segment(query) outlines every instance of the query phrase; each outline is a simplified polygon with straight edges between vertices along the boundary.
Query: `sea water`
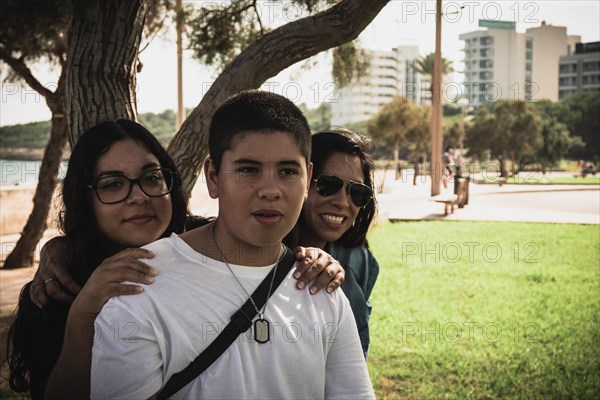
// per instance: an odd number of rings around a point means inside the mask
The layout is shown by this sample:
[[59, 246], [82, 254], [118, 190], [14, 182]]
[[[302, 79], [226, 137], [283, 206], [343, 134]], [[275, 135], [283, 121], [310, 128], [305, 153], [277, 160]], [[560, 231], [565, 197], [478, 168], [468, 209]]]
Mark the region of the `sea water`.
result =
[[[7, 187], [21, 186], [30, 187], [35, 187], [39, 180], [39, 170], [40, 172], [41, 161], [9, 160], [4, 160], [0, 159], [0, 187]], [[68, 163], [64, 161], [60, 164], [58, 178], [63, 179], [66, 173]]]

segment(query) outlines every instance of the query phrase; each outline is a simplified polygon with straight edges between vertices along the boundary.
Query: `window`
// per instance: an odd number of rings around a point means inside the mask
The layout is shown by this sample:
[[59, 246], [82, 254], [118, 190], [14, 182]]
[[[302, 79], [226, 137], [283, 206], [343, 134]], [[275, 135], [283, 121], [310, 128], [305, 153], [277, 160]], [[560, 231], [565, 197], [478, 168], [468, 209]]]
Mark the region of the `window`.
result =
[[484, 46], [490, 46], [494, 44], [494, 37], [488, 36], [486, 37], [482, 37], [481, 40], [481, 45]]
[[600, 61], [598, 62], [593, 61], [591, 62], [584, 62], [583, 65], [583, 70], [584, 72], [591, 71], [600, 70]]
[[480, 56], [483, 58], [487, 58], [492, 57], [494, 53], [493, 49], [481, 49], [480, 52]]
[[493, 61], [491, 60], [481, 60], [479, 64], [479, 67], [483, 69], [486, 69], [493, 68]]
[[533, 48], [533, 39], [531, 38], [527, 38], [526, 41], [526, 49], [528, 50], [532, 50]]

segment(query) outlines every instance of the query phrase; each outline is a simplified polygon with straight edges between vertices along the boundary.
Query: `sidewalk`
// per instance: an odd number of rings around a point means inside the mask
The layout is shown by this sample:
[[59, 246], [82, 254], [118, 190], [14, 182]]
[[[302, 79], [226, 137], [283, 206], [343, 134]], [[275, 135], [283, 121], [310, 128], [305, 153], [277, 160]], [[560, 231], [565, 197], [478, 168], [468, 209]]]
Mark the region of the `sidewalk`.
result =
[[[532, 222], [600, 224], [600, 185], [544, 185], [504, 184], [500, 186], [496, 184], [470, 184], [469, 192], [469, 204], [462, 209], [458, 209], [452, 214], [444, 216], [444, 205], [430, 201], [431, 193], [431, 183], [429, 177], [418, 177], [417, 186], [412, 186], [412, 175], [404, 179], [393, 180], [387, 175], [384, 193], [378, 195], [380, 219], [391, 219], [403, 221], [422, 220], [460, 220]], [[442, 193], [453, 194], [453, 183], [450, 182], [447, 189], [443, 189]]]
[[[393, 171], [388, 171], [385, 176], [383, 193], [377, 195], [380, 221], [387, 220], [391, 218], [402, 221], [433, 220], [467, 220], [541, 222], [560, 223], [600, 224], [600, 185], [521, 185], [471, 184], [469, 202], [463, 209], [456, 209], [454, 213], [444, 217], [444, 205], [430, 201], [431, 184], [428, 177], [419, 177], [417, 185], [412, 186], [412, 176], [405, 175], [404, 179], [394, 180]], [[36, 267], [16, 270], [0, 270], [0, 317], [7, 316], [12, 312], [21, 287], [33, 277]], [[195, 215], [216, 215], [218, 209], [216, 200], [210, 199], [203, 183], [199, 182], [192, 195], [190, 202], [190, 208]], [[16, 234], [0, 236], [1, 255], [3, 259], [10, 251], [20, 236]], [[57, 232], [47, 231], [43, 242], [53, 236]], [[383, 175], [380, 171], [376, 177], [377, 184], [383, 179]], [[452, 183], [445, 191], [452, 192]]]

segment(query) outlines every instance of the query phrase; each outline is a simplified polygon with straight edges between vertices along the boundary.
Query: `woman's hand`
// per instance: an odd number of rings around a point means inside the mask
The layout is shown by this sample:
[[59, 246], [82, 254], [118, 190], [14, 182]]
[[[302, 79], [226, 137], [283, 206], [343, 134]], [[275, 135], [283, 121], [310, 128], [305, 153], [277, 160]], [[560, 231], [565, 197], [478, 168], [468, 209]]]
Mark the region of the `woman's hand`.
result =
[[[122, 251], [106, 259], [97, 267], [75, 299], [72, 309], [90, 315], [97, 315], [110, 297], [137, 294], [142, 292], [144, 288], [134, 283], [151, 284], [159, 271], [138, 260], [142, 258], [153, 258], [155, 254], [148, 250], [139, 248], [130, 248]], [[134, 282], [132, 284], [123, 284], [124, 281]]]
[[69, 245], [64, 237], [56, 237], [49, 240], [42, 248], [40, 252], [40, 261], [38, 269], [34, 276], [32, 285], [30, 287], [30, 297], [32, 301], [37, 307], [42, 308], [48, 304], [50, 298], [63, 303], [72, 303], [75, 295], [81, 290], [80, 286], [76, 283], [70, 275], [67, 268], [68, 260], [67, 256], [70, 252]]
[[293, 250], [297, 260], [302, 262], [297, 263], [297, 268], [293, 276], [298, 279], [297, 288], [302, 289], [311, 281], [318, 276], [316, 280], [309, 290], [311, 294], [315, 294], [321, 289], [326, 288], [327, 292], [330, 293], [339, 288], [345, 279], [345, 271], [337, 260], [321, 249], [317, 248], [307, 248], [299, 246]]

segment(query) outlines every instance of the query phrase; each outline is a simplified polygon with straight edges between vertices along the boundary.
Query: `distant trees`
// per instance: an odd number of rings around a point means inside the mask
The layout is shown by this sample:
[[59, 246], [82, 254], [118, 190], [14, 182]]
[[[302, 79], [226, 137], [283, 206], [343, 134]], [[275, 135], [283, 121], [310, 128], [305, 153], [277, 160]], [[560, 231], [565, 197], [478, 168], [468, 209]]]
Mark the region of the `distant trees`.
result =
[[546, 100], [530, 102], [503, 100], [483, 106], [476, 113], [470, 127], [466, 129], [465, 145], [469, 148], [469, 156], [480, 159], [489, 157], [499, 159], [501, 176], [508, 176], [507, 161], [511, 161], [515, 173], [529, 163], [538, 164], [542, 171], [556, 166], [560, 160], [567, 156], [590, 160], [598, 161], [600, 149], [600, 119], [597, 114], [600, 107], [600, 93], [579, 92], [558, 102]]
[[462, 119], [455, 122], [448, 127], [444, 129], [444, 140], [447, 145], [458, 148], [463, 148], [465, 136], [466, 134], [464, 121]]
[[[34, 208], [27, 221], [17, 245], [4, 261], [4, 268], [8, 269], [31, 265], [34, 260], [34, 249], [47, 227], [46, 222], [56, 184], [58, 171], [68, 136], [68, 128], [65, 116], [65, 69], [67, 46], [67, 33], [71, 25], [72, 3], [59, 0], [19, 0], [10, 0], [2, 3], [2, 11], [0, 15], [0, 60], [8, 65], [10, 69], [5, 81], [26, 83], [44, 98], [52, 116], [50, 139], [46, 146], [40, 167], [38, 184], [34, 196]], [[38, 80], [31, 69], [32, 65], [40, 61], [46, 61], [60, 70], [57, 81], [51, 84]]]
[[567, 107], [564, 102], [553, 102], [546, 100], [542, 100], [532, 103], [540, 113], [542, 118], [542, 129], [541, 133], [543, 141], [543, 145], [539, 148], [534, 157], [534, 161], [540, 164], [543, 172], [550, 168], [555, 167], [561, 159], [567, 155], [569, 151], [578, 149], [584, 146], [580, 136], [570, 135], [567, 125], [561, 122], [569, 112]]
[[368, 124], [368, 132], [374, 139], [384, 143], [392, 149], [394, 154], [394, 161], [398, 162], [398, 154], [401, 148], [406, 148], [420, 155], [425, 152], [430, 140], [430, 108], [427, 106], [415, 104], [402, 97], [395, 97], [391, 102], [385, 105], [382, 109]]
[[[430, 85], [428, 91], [430, 94], [432, 100], [435, 87], [434, 89], [433, 80], [435, 53], [430, 53], [424, 56], [420, 56], [412, 67], [414, 71], [424, 76], [429, 81]], [[454, 71], [452, 61], [446, 59], [442, 57], [441, 60], [441, 66], [442, 82], [444, 76]], [[442, 88], [438, 88], [438, 90], [442, 90]]]
[[479, 109], [473, 124], [467, 132], [466, 136], [469, 148], [468, 155], [475, 158], [483, 159], [489, 153], [492, 158], [498, 159], [500, 166], [500, 176], [508, 177], [507, 160], [512, 161], [512, 165], [516, 166], [525, 157], [533, 157], [543, 144], [542, 129], [542, 120], [539, 112], [532, 104], [522, 101], [514, 101], [502, 100]]
[[[503, 100], [480, 107], [476, 112], [472, 121], [465, 122], [462, 118], [444, 127], [444, 142], [454, 147], [467, 148], [469, 157], [481, 160], [498, 159], [501, 177], [508, 177], [510, 165], [513, 174], [534, 164], [543, 171], [557, 166], [560, 160], [568, 156], [586, 160], [592, 160], [597, 164], [600, 160], [600, 119], [597, 114], [600, 109], [600, 93], [581, 92], [557, 102], [546, 100], [531, 102]], [[378, 142], [393, 150], [395, 160], [400, 149], [407, 149], [418, 156], [426, 152], [430, 141], [428, 108], [415, 105], [402, 98], [398, 97], [384, 107], [368, 124], [368, 132]], [[448, 106], [449, 114], [461, 113], [459, 108]]]
[[[430, 53], [424, 56], [420, 56], [415, 62], [413, 68], [416, 72], [421, 74], [427, 77], [431, 83], [433, 80], [433, 76], [435, 55], [434, 53]], [[452, 64], [452, 61], [446, 59], [442, 57], [441, 70], [443, 76], [449, 73], [454, 71]]]
[[564, 111], [557, 116], [557, 121], [565, 125], [571, 136], [579, 137], [583, 143], [583, 146], [575, 146], [569, 153], [572, 157], [587, 160], [593, 160], [597, 163], [600, 162], [600, 118], [599, 114], [600, 106], [600, 92], [584, 92], [582, 91], [562, 99], [559, 103], [564, 106]]
[[315, 109], [310, 109], [303, 103], [298, 106], [302, 111], [306, 117], [310, 127], [312, 131], [317, 131], [329, 127], [331, 124], [332, 112], [330, 103], [323, 102]]

